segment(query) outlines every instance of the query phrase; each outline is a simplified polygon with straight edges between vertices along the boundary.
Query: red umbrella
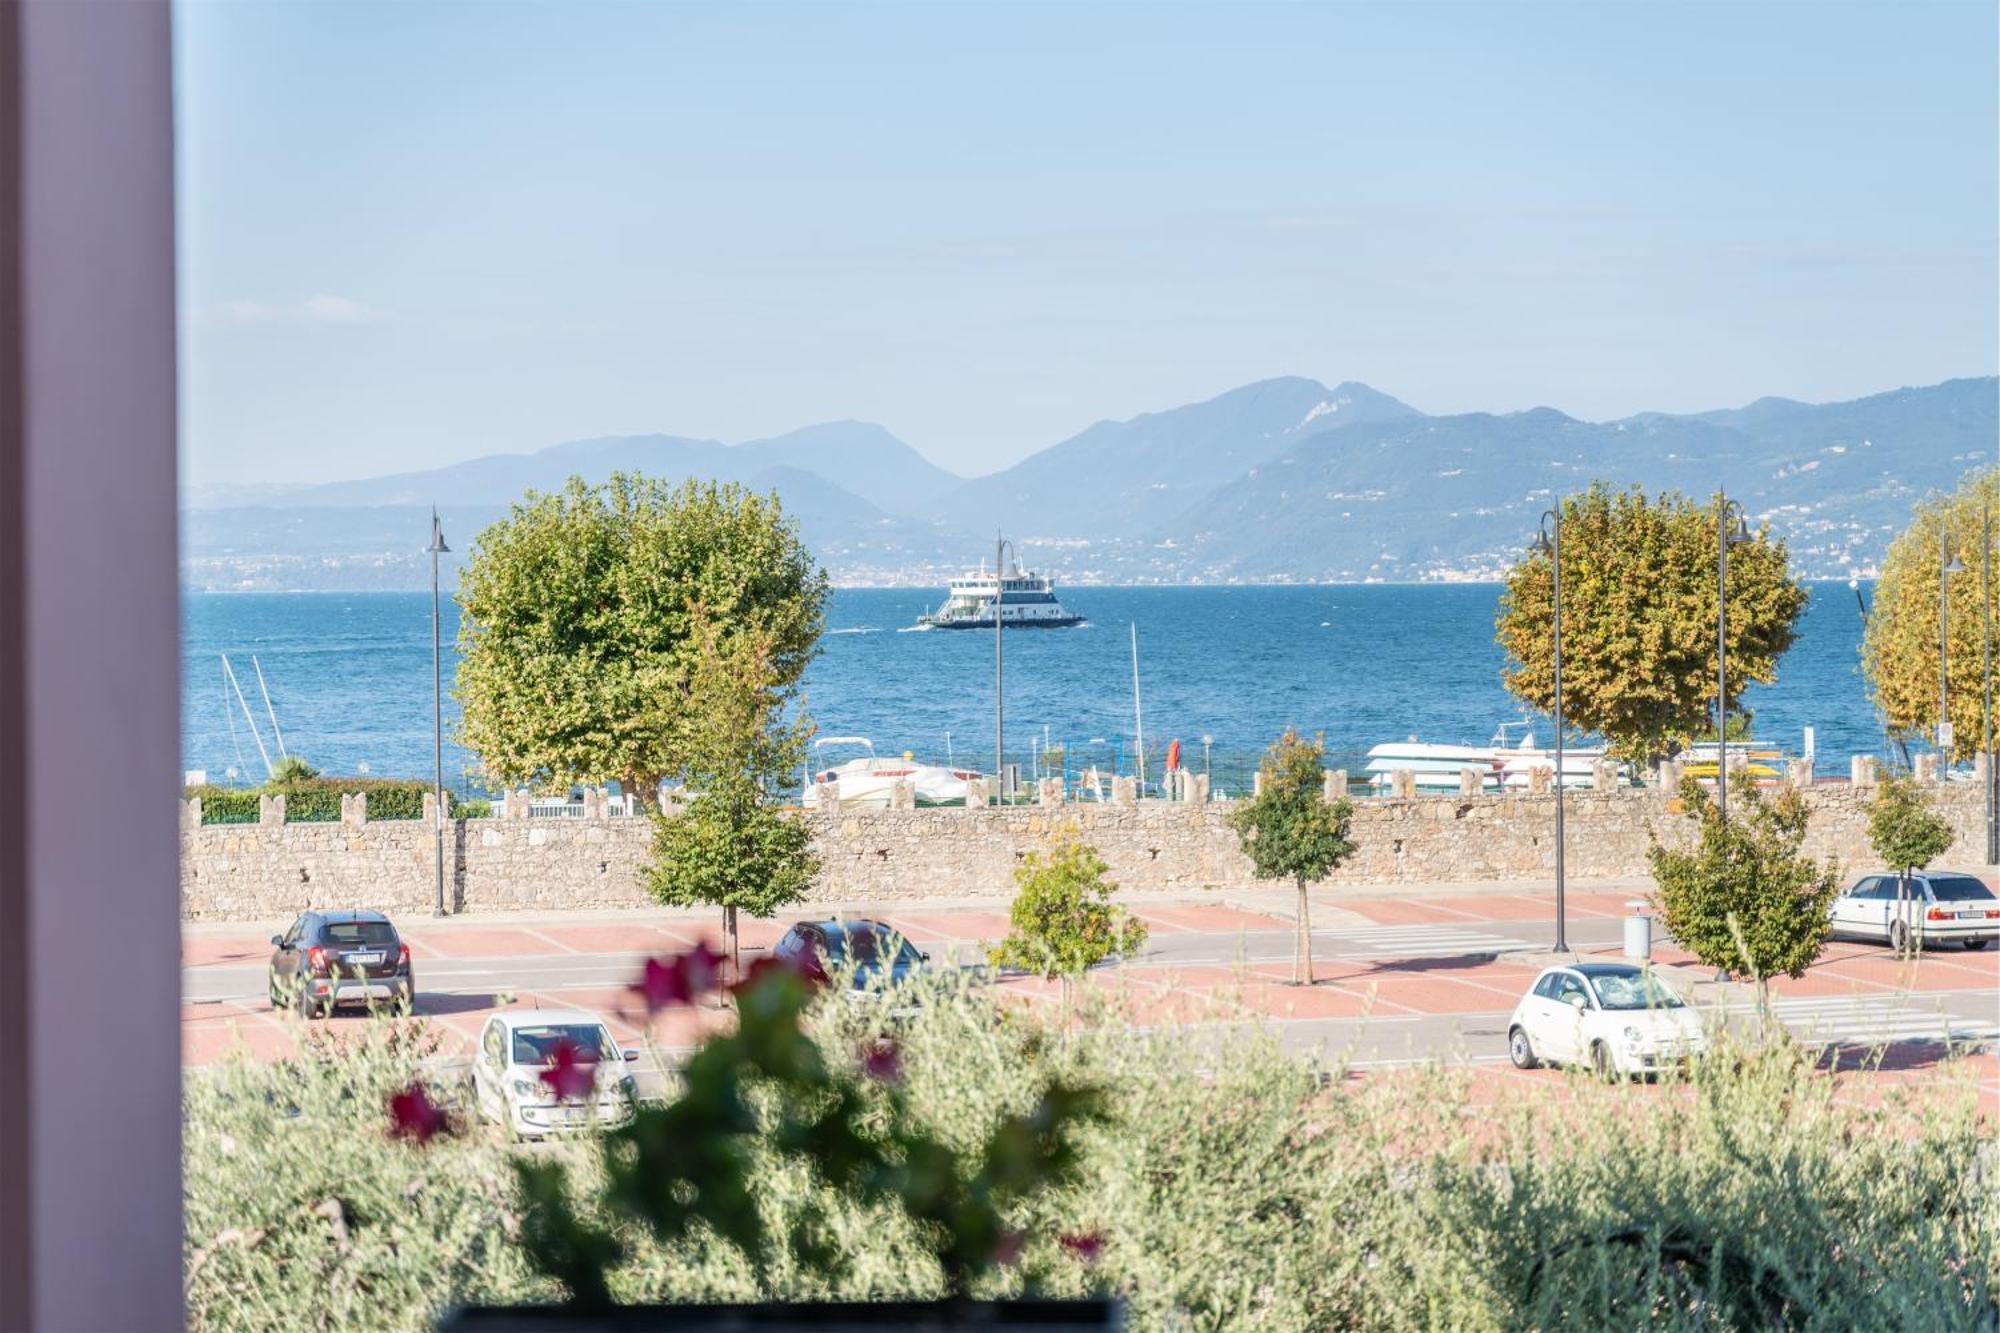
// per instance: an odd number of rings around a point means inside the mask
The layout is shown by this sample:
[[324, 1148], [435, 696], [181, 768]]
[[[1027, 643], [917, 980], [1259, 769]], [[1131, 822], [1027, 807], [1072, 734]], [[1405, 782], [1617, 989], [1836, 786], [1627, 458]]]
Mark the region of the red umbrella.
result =
[[1181, 742], [1177, 738], [1171, 742], [1167, 753], [1166, 764], [1167, 771], [1174, 771], [1180, 769]]

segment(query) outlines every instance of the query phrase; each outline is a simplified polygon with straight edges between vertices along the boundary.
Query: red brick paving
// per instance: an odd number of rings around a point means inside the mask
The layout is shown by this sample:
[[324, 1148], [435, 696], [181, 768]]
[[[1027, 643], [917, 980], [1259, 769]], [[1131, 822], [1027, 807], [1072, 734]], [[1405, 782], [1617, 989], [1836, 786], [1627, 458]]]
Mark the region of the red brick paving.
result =
[[[1116, 998], [1140, 1022], [1190, 1021], [1226, 1012], [1280, 1019], [1486, 1012], [1511, 1008], [1538, 968], [1500, 958], [1491, 961], [1415, 958], [1317, 960], [1313, 989], [1289, 986], [1289, 960], [1250, 965], [1143, 965], [1095, 973], [1086, 984]], [[405, 935], [417, 960], [679, 951], [699, 940], [720, 946], [720, 913], [623, 921], [484, 921], [413, 926]], [[1917, 963], [1895, 958], [1878, 945], [1836, 940], [1803, 979], [1772, 982], [1779, 996], [1880, 995], [1992, 987], [2000, 1004], [2000, 951], [1927, 950]], [[259, 1004], [186, 1004], [182, 1014], [184, 1062], [206, 1064], [237, 1046], [266, 1058], [293, 1049], [297, 1024]], [[1332, 904], [1382, 925], [1500, 923], [1537, 919], [1552, 912], [1552, 895], [1524, 892], [1421, 899], [1404, 896], [1341, 899]], [[1286, 930], [1291, 923], [1220, 903], [1137, 904], [1136, 914], [1160, 935]], [[1001, 910], [918, 910], [881, 916], [920, 945], [1002, 938], [1009, 926]], [[182, 939], [185, 967], [258, 965], [270, 955], [264, 931], [246, 926], [240, 934], [193, 933]], [[593, 1008], [604, 1014], [621, 1040], [637, 1040], [639, 1029], [628, 992], [609, 988], [516, 993], [516, 1004]], [[495, 999], [494, 995], [423, 995], [418, 1009], [433, 1018], [453, 1050], [468, 1046]], [[653, 1040], [683, 1046], [726, 1017], [726, 1011], [674, 1011], [655, 1023]], [[1570, 893], [1566, 906], [1580, 917], [1621, 916], [1636, 893]], [[743, 918], [740, 933], [745, 949], [759, 950], [775, 942], [787, 923]], [[1052, 1001], [1059, 992], [1055, 984], [1018, 978], [1002, 983], [1003, 994], [1025, 1002]], [[1870, 1077], [1924, 1077], [1936, 1060], [1918, 1053], [1911, 1068], [1880, 1071]], [[1985, 1059], [1984, 1092], [2000, 1099], [2000, 1061]], [[1684, 952], [1656, 944], [1655, 960], [1668, 964], [1693, 962]], [[1480, 1078], [1509, 1078], [1513, 1071], [1480, 1070]], [[1616, 957], [1615, 946], [1592, 952]]]

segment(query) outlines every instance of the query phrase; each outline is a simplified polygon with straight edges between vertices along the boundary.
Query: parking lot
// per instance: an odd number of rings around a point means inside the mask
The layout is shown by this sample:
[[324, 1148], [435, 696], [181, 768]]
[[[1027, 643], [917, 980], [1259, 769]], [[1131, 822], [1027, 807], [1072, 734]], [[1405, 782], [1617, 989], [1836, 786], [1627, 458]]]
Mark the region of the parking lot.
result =
[[[1530, 1078], [1505, 1064], [1507, 1014], [1541, 968], [1553, 961], [1553, 900], [1545, 885], [1471, 891], [1448, 888], [1316, 895], [1313, 910], [1316, 985], [1289, 986], [1294, 938], [1290, 891], [1142, 899], [1129, 903], [1151, 935], [1141, 956], [1094, 972], [1088, 984], [1116, 997], [1121, 1020], [1135, 1026], [1256, 1020], [1272, 1026], [1286, 1044], [1367, 1070], [1433, 1060], [1466, 1065], [1495, 1080]], [[693, 1044], [704, 1028], [728, 1021], [724, 1008], [679, 1009], [662, 1013], [648, 1032], [626, 989], [645, 957], [719, 942], [719, 913], [643, 912], [398, 920], [416, 967], [419, 1012], [435, 1021], [449, 1054], [465, 1052], [484, 1017], [500, 1004], [594, 1008], [607, 1018], [620, 1041], [650, 1040], [668, 1052]], [[1835, 940], [1805, 977], [1773, 982], [1773, 1014], [1798, 1034], [1839, 1045], [1850, 1059], [1885, 1044], [1881, 1078], [1916, 1078], [1952, 1053], [1966, 1053], [1996, 1107], [2000, 1107], [2000, 949], [1974, 953], [1951, 944], [1903, 961], [1880, 945]], [[272, 923], [188, 926], [184, 931], [183, 1057], [189, 1067], [212, 1063], [235, 1049], [266, 1058], [293, 1050], [299, 1022], [271, 1010], [264, 988]], [[930, 953], [935, 965], [974, 961], [1007, 930], [1003, 904], [992, 902], [872, 912]], [[1579, 957], [1618, 958], [1625, 917], [1641, 886], [1603, 883], [1567, 894], [1569, 944]], [[1728, 1015], [1749, 1015], [1748, 988], [1721, 984], [1667, 942], [1657, 941], [1653, 958], [1689, 999]], [[753, 957], [811, 909], [741, 925], [745, 952]], [[1055, 984], [1011, 976], [995, 983], [1002, 994], [1024, 1005], [1055, 1004]], [[356, 1011], [342, 1011], [331, 1027], [357, 1022]]]

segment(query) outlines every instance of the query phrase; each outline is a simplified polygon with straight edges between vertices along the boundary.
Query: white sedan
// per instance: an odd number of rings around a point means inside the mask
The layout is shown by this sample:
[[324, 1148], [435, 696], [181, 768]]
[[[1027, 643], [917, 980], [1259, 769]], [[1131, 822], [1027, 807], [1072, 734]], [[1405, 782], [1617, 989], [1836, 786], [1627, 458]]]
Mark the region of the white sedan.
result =
[[1516, 1068], [1531, 1069], [1540, 1064], [1588, 1064], [1602, 1074], [1640, 1075], [1682, 1063], [1705, 1052], [1707, 1041], [1699, 1014], [1651, 972], [1625, 963], [1583, 963], [1546, 969], [1513, 1011], [1508, 1028], [1509, 1055]]
[[587, 1011], [572, 1009], [509, 1010], [491, 1017], [482, 1030], [473, 1070], [475, 1097], [481, 1118], [504, 1126], [514, 1138], [540, 1139], [552, 1133], [587, 1128], [590, 1124], [617, 1125], [630, 1117], [635, 1089], [633, 1066], [639, 1053], [619, 1049], [601, 1018]]
[[1864, 876], [1835, 900], [1830, 909], [1834, 935], [1885, 942], [1902, 953], [1911, 946], [1955, 940], [1967, 949], [1982, 949], [2000, 934], [2000, 902], [1984, 882], [1969, 874], [1946, 871], [1913, 871], [1899, 893], [1898, 877], [1894, 873]]

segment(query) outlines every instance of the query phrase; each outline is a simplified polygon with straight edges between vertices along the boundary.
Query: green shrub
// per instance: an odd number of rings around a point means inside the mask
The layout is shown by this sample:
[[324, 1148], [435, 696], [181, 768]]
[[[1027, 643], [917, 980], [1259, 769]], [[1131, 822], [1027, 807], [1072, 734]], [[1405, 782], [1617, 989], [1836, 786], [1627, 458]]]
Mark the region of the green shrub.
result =
[[[937, 980], [907, 1018], [851, 1002], [823, 1006], [813, 1033], [828, 1062], [848, 1070], [893, 1021], [902, 1093], [931, 1132], [965, 1153], [1055, 1077], [1105, 1087], [1108, 1119], [1083, 1133], [1080, 1178], [1061, 1194], [1024, 1204], [1010, 1219], [1027, 1237], [1019, 1265], [974, 1294], [1119, 1292], [1137, 1329], [1990, 1329], [2000, 1243], [1975, 1079], [1956, 1065], [1858, 1100], [1791, 1043], [1753, 1050], [1723, 1044], [1682, 1089], [1611, 1085], [1551, 1074], [1530, 1101], [1476, 1097], [1467, 1072], [1435, 1068], [1352, 1080], [1283, 1051], [1270, 1031], [1252, 1025], [1135, 1031], [1114, 1008], [1094, 1010], [1095, 1032], [1059, 1039], [985, 993]], [[185, 1092], [187, 1317], [194, 1330], [295, 1329], [304, 1292], [314, 1326], [332, 1329], [424, 1329], [451, 1303], [555, 1300], [557, 1288], [532, 1274], [519, 1243], [526, 1216], [506, 1143], [473, 1129], [416, 1148], [387, 1139], [385, 1099], [410, 1079], [424, 1050], [409, 1025], [354, 1025], [354, 1048], [332, 1057], [323, 1024], [309, 1056], [281, 1064], [232, 1063], [190, 1074]], [[810, 1230], [845, 1261], [829, 1278], [777, 1262], [761, 1282], [734, 1248], [699, 1229], [666, 1246], [635, 1225], [619, 1230], [630, 1256], [613, 1274], [611, 1295], [624, 1302], [752, 1299], [760, 1293], [862, 1299], [938, 1293], [937, 1263], [904, 1219], [817, 1188], [789, 1156], [752, 1145], [752, 1198], [770, 1235]], [[534, 1151], [533, 1161], [565, 1163], [577, 1201], [601, 1225], [594, 1145], [577, 1142]], [[1094, 1267], [1060, 1243], [1065, 1234], [1103, 1239]], [[448, 1083], [437, 1094], [465, 1114], [465, 1089]]]
[[[211, 785], [185, 787], [183, 797], [203, 800], [203, 824], [257, 823], [260, 794], [283, 794], [286, 799], [287, 822], [338, 822], [342, 794], [365, 794], [370, 821], [416, 820], [422, 818], [424, 798], [432, 789], [431, 784], [415, 780], [362, 777], [317, 777], [280, 784], [273, 782], [260, 789], [229, 788]], [[489, 817], [492, 803], [486, 799], [461, 800], [456, 793], [447, 792], [453, 816], [461, 818]]]

